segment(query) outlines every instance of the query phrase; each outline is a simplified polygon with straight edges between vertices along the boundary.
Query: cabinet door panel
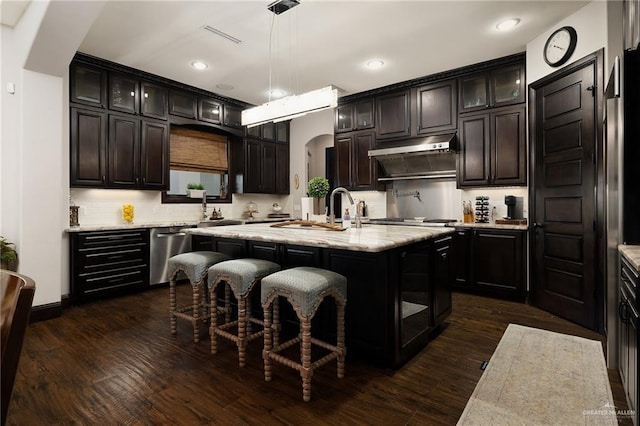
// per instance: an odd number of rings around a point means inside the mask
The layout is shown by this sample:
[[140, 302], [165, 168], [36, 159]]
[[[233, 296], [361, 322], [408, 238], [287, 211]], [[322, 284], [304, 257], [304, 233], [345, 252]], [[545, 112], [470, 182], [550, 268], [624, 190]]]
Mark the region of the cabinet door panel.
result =
[[137, 114], [139, 110], [138, 106], [139, 104], [139, 83], [135, 78], [119, 74], [110, 74], [109, 83], [109, 109], [124, 112]]
[[135, 187], [138, 183], [139, 169], [139, 119], [121, 116], [109, 115], [109, 185], [117, 187]]
[[460, 119], [460, 151], [458, 161], [458, 170], [457, 174], [458, 186], [489, 185], [490, 149], [490, 137], [489, 114], [478, 115], [468, 116]]
[[142, 121], [141, 149], [141, 169], [142, 187], [149, 189], [157, 189], [159, 190], [168, 189], [169, 163], [169, 142], [167, 125], [163, 123], [151, 122]]
[[169, 110], [169, 114], [176, 115], [188, 118], [196, 118], [197, 114], [197, 96], [191, 93], [176, 91], [170, 91]]
[[224, 105], [224, 125], [229, 127], [238, 128], [242, 128], [241, 119], [241, 109], [239, 108], [228, 105]]
[[336, 182], [336, 186], [351, 187], [351, 149], [352, 137], [342, 137], [335, 140]]
[[464, 77], [459, 80], [460, 86], [460, 112], [466, 112], [489, 107], [489, 80], [487, 74], [482, 73]]
[[161, 119], [167, 119], [168, 92], [167, 88], [154, 84], [146, 82], [141, 82], [142, 104], [141, 110], [143, 116], [151, 117]]
[[246, 142], [246, 148], [245, 152], [246, 156], [245, 161], [244, 191], [247, 192], [260, 192], [262, 170], [261, 161], [261, 142], [257, 140], [247, 139]]
[[474, 237], [474, 284], [481, 288], [485, 288], [502, 293], [519, 294], [524, 291], [522, 258], [523, 248], [523, 234], [519, 231], [503, 231], [492, 230], [488, 231], [476, 231]]
[[290, 174], [289, 153], [289, 144], [276, 144], [276, 194], [290, 194], [289, 178]]
[[346, 105], [340, 106], [336, 108], [336, 119], [335, 126], [336, 132], [350, 131], [354, 129], [353, 119], [353, 113], [354, 105], [350, 104], [351, 105]]
[[433, 295], [433, 325], [436, 326], [443, 322], [446, 317], [451, 313], [452, 305], [451, 288], [450, 290], [451, 280], [451, 246], [453, 239], [451, 236], [434, 241], [431, 266], [432, 270], [432, 285], [431, 287]]
[[376, 185], [377, 174], [376, 171], [377, 164], [375, 159], [369, 158], [368, 153], [374, 146], [374, 136], [372, 132], [368, 133], [355, 135], [353, 139], [354, 147], [353, 151], [354, 159], [353, 163], [355, 179], [357, 181], [353, 182], [355, 189], [370, 189]]
[[262, 142], [262, 181], [261, 192], [272, 194], [276, 192], [276, 147], [275, 143], [269, 142]]
[[491, 114], [491, 122], [494, 147], [491, 158], [492, 182], [494, 184], [509, 185], [524, 184], [526, 180], [525, 118], [525, 106]]
[[381, 96], [376, 99], [377, 120], [376, 133], [376, 141], [395, 138], [406, 137], [410, 135], [410, 101], [409, 91], [400, 92]]
[[70, 182], [72, 186], [103, 186], [106, 178], [107, 122], [107, 115], [103, 112], [71, 108], [71, 137], [70, 150], [71, 154], [70, 163]]
[[70, 70], [70, 102], [82, 103], [102, 108], [106, 106], [107, 71], [87, 65], [75, 63], [72, 63]]
[[455, 80], [450, 80], [421, 87], [416, 90], [416, 111], [417, 117], [416, 134], [424, 134], [455, 129], [457, 126], [457, 93]]
[[199, 98], [198, 118], [199, 120], [213, 123], [217, 124], [221, 123], [222, 113], [222, 104], [214, 99], [203, 98]]
[[491, 85], [492, 105], [495, 107], [517, 103], [521, 103], [525, 101], [525, 83], [524, 66], [520, 64], [510, 66], [494, 70], [491, 74]]
[[368, 99], [359, 102], [355, 104], [354, 114], [355, 128], [358, 129], [365, 129], [374, 127], [374, 103], [373, 99]]
[[456, 229], [453, 240], [451, 253], [453, 265], [456, 265], [453, 269], [453, 280], [452, 284], [459, 287], [470, 287], [472, 283], [471, 278], [471, 272], [470, 265], [472, 260], [471, 247], [473, 231], [469, 229]]

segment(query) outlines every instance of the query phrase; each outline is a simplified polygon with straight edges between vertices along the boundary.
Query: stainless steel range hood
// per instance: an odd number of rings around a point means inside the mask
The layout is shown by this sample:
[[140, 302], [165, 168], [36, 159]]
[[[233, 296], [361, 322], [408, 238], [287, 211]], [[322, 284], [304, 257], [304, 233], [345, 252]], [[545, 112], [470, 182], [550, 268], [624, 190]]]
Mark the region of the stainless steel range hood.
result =
[[375, 158], [381, 165], [385, 174], [377, 180], [384, 181], [406, 179], [439, 179], [456, 177], [456, 155], [455, 151], [456, 141], [456, 133], [427, 136], [418, 143], [408, 145], [372, 150], [368, 152], [369, 157]]

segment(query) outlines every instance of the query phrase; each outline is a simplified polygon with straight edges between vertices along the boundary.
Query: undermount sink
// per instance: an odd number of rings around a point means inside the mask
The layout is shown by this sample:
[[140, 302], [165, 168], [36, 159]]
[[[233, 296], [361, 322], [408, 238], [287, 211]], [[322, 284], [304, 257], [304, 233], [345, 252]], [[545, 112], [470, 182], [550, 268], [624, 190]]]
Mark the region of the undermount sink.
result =
[[222, 219], [220, 220], [212, 220], [200, 221], [197, 226], [199, 228], [218, 226], [237, 225], [243, 224], [243, 222], [239, 220], [227, 219]]

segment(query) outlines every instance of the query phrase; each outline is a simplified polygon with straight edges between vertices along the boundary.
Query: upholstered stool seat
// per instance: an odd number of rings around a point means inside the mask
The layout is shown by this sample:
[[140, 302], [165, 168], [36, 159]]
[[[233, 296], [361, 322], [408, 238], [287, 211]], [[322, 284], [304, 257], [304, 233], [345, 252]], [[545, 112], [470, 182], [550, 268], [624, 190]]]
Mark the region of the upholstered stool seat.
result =
[[[201, 291], [203, 285], [206, 285], [207, 270], [214, 264], [230, 259], [230, 257], [222, 253], [209, 251], [197, 251], [195, 252], [184, 253], [173, 256], [169, 259], [167, 265], [167, 271], [170, 281], [170, 320], [171, 334], [176, 334], [177, 330], [177, 318], [184, 319], [192, 323], [194, 336], [194, 342], [199, 342], [200, 325], [200, 321], [208, 319], [210, 316], [205, 299], [207, 294], [206, 291]], [[188, 305], [178, 306], [177, 302], [176, 287], [176, 279], [179, 272], [183, 272], [189, 280], [192, 286], [192, 303]]]
[[[251, 324], [254, 323], [263, 326], [263, 321], [252, 316], [251, 311], [251, 290], [264, 277], [281, 269], [278, 264], [266, 260], [246, 258], [225, 261], [211, 266], [208, 271], [208, 278], [210, 297], [211, 320], [210, 324], [211, 354], [217, 354], [217, 335], [235, 342], [238, 348], [240, 368], [245, 366], [246, 346], [248, 342], [262, 336], [264, 332], [263, 330], [253, 333]], [[218, 311], [217, 304], [216, 289], [219, 283], [226, 283], [225, 289], [230, 288], [238, 302], [238, 320], [231, 321], [231, 309], [226, 309], [224, 323], [218, 326], [217, 315]], [[226, 330], [237, 326], [237, 336]], [[226, 292], [225, 297], [225, 306], [229, 308], [229, 299]]]
[[[337, 378], [344, 378], [344, 363], [346, 352], [344, 341], [344, 318], [347, 295], [347, 281], [345, 277], [335, 272], [313, 267], [298, 267], [277, 272], [262, 279], [261, 300], [264, 311], [264, 347], [263, 352], [265, 381], [271, 381], [271, 361], [274, 360], [299, 371], [303, 381], [303, 400], [309, 402], [311, 395], [311, 379], [313, 370], [337, 358]], [[322, 301], [328, 295], [335, 299], [337, 311], [337, 341], [335, 345], [311, 337], [311, 321]], [[291, 304], [300, 321], [300, 334], [295, 338], [279, 345], [279, 318], [275, 313], [281, 295]], [[296, 362], [278, 353], [296, 344], [300, 343], [301, 362]], [[329, 354], [311, 363], [311, 343], [329, 350]], [[272, 321], [272, 309], [274, 313]]]

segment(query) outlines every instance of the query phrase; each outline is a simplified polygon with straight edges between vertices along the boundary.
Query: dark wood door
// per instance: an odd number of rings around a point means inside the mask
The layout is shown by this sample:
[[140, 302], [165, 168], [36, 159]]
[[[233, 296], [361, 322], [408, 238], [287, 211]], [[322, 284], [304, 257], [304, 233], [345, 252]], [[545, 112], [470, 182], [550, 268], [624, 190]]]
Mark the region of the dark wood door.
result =
[[591, 329], [599, 327], [602, 308], [596, 306], [596, 292], [601, 283], [597, 276], [596, 204], [600, 202], [594, 194], [598, 192], [596, 177], [596, 152], [598, 127], [597, 89], [597, 69], [602, 67], [594, 54], [589, 60], [582, 60], [532, 85], [530, 96], [531, 108], [535, 109], [532, 123], [532, 154], [534, 158], [533, 174], [532, 215], [534, 229], [532, 237], [532, 287], [535, 305], [554, 314]]
[[99, 111], [71, 108], [70, 167], [70, 186], [96, 186], [100, 187], [105, 184], [106, 174], [107, 128], [107, 117], [106, 113]]
[[491, 183], [495, 185], [520, 185], [526, 183], [526, 157], [525, 130], [526, 122], [525, 105], [504, 109], [491, 113], [491, 132], [492, 138], [491, 164], [490, 168], [492, 174]]
[[335, 139], [335, 153], [336, 175], [335, 187], [351, 187], [351, 155], [352, 135], [341, 137]]
[[477, 114], [466, 116], [460, 119], [460, 150], [458, 158], [458, 170], [457, 177], [459, 186], [489, 185], [490, 181], [490, 114]]
[[142, 121], [141, 142], [140, 152], [141, 162], [141, 171], [142, 187], [146, 189], [154, 189], [163, 190], [168, 189], [169, 179], [169, 139], [167, 125], [163, 123], [156, 122]]
[[109, 166], [108, 185], [115, 187], [134, 187], [138, 185], [139, 181], [139, 167], [140, 163], [139, 152], [139, 139], [140, 131], [139, 129], [140, 119], [131, 117], [114, 115], [109, 115]]
[[245, 146], [245, 155], [244, 192], [260, 192], [261, 178], [262, 172], [261, 159], [262, 155], [261, 144], [260, 140], [246, 139]]
[[289, 157], [289, 144], [276, 143], [276, 194], [290, 194], [289, 178], [290, 174]]
[[377, 175], [376, 170], [377, 164], [375, 159], [369, 158], [368, 151], [374, 148], [374, 132], [369, 132], [355, 134], [353, 140], [353, 149], [352, 153], [353, 157], [352, 163], [353, 171], [353, 176], [355, 176], [355, 182], [352, 182], [353, 189], [361, 190], [370, 189], [374, 189], [377, 183]]
[[415, 134], [419, 135], [456, 129], [458, 117], [457, 110], [457, 82], [454, 80], [448, 80], [420, 87], [415, 90], [414, 101], [416, 104], [415, 109], [416, 115]]
[[263, 141], [261, 150], [262, 154], [262, 177], [261, 190], [260, 192], [272, 194], [276, 192], [276, 143]]
[[395, 139], [410, 136], [410, 93], [408, 89], [407, 91], [382, 95], [376, 99], [377, 122], [376, 129], [376, 140]]

